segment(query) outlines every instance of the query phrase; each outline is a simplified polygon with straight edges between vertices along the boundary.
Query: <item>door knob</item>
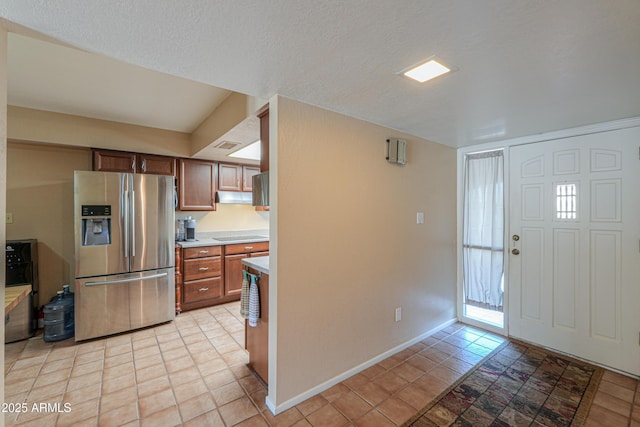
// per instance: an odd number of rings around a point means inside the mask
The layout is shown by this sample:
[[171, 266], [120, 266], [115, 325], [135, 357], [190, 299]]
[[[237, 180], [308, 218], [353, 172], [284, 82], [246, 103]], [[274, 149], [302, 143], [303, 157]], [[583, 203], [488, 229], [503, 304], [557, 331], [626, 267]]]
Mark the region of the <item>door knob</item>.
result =
[[512, 252], [512, 254], [517, 255], [519, 255], [520, 251], [518, 249], [514, 249], [510, 252]]
[[520, 239], [519, 235], [515, 234], [512, 236], [512, 240], [517, 241]]

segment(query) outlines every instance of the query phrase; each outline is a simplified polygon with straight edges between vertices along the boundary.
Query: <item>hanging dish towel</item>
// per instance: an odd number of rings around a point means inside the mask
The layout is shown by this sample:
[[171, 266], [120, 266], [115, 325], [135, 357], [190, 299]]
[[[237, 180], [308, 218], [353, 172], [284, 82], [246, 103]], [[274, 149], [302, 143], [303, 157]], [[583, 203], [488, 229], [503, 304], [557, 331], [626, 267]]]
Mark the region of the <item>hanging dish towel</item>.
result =
[[250, 289], [248, 275], [249, 274], [246, 270], [242, 270], [243, 274], [243, 279], [242, 283], [241, 296], [240, 313], [243, 318], [247, 319], [249, 316], [249, 291]]
[[251, 273], [247, 273], [250, 279], [249, 306], [249, 313], [248, 322], [249, 326], [253, 327], [257, 326], [257, 322], [260, 315], [260, 308], [259, 291], [258, 286], [256, 282], [257, 277]]

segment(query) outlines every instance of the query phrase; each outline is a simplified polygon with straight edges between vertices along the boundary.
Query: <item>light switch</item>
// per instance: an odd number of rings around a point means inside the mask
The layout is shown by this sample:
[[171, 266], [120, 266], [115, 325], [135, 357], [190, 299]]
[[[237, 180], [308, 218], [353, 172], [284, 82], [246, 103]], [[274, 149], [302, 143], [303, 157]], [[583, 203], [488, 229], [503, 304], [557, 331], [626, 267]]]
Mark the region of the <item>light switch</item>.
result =
[[417, 212], [416, 223], [419, 224], [424, 224], [424, 212]]
[[6, 213], [6, 224], [13, 224], [13, 214], [11, 213]]

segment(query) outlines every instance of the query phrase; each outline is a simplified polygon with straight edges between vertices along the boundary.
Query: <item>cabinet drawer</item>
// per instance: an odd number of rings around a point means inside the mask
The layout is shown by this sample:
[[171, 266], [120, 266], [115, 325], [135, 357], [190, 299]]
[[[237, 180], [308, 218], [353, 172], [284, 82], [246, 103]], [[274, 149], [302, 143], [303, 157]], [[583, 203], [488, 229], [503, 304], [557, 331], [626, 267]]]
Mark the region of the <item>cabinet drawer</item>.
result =
[[185, 259], [183, 263], [184, 267], [183, 277], [185, 282], [192, 280], [218, 276], [221, 276], [221, 257], [214, 257], [191, 259]]
[[246, 243], [226, 245], [225, 254], [228, 255], [241, 254], [245, 253], [260, 252], [269, 251], [269, 242], [252, 242], [250, 243]]
[[190, 303], [210, 299], [220, 298], [222, 295], [222, 282], [220, 277], [214, 277], [216, 278], [211, 278], [196, 280], [184, 283], [184, 303]]
[[183, 258], [186, 259], [198, 258], [207, 257], [220, 256], [222, 252], [221, 250], [222, 246], [204, 246], [200, 247], [183, 248]]

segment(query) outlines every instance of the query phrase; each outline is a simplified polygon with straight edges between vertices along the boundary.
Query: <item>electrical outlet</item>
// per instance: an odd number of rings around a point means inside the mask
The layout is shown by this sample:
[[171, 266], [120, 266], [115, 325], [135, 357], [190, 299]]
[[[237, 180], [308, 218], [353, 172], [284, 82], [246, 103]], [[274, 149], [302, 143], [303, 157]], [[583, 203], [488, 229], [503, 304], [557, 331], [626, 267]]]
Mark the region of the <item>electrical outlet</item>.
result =
[[424, 224], [424, 212], [417, 212], [416, 219], [416, 223], [419, 224]]
[[11, 213], [6, 213], [6, 224], [13, 224], [13, 214]]
[[401, 321], [402, 317], [402, 311], [401, 307], [397, 307], [395, 310], [395, 321], [397, 322]]

